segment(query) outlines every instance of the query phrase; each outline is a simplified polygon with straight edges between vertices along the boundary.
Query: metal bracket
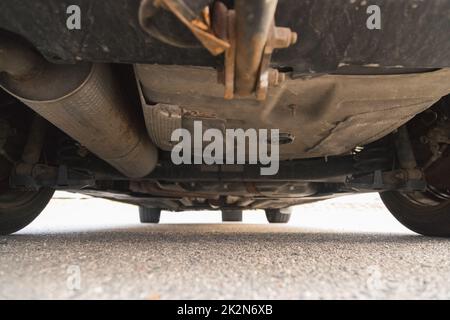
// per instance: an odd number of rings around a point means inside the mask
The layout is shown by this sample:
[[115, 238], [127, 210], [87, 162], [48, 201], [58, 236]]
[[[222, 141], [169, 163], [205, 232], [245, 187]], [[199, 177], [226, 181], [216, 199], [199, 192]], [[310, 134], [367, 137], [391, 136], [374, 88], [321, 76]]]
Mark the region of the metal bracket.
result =
[[[265, 15], [261, 13], [261, 17], [254, 18], [264, 30], [264, 25], [268, 24], [268, 32], [266, 34], [257, 27], [254, 28], [248, 21], [252, 19], [241, 18], [247, 13], [242, 13], [245, 4], [241, 4], [238, 9], [230, 10], [221, 2], [217, 1], [213, 8], [213, 29], [216, 35], [229, 43], [229, 47], [225, 53], [224, 69], [222, 73], [219, 73], [219, 81], [225, 85], [224, 99], [232, 99], [236, 96], [246, 96], [253, 93], [259, 101], [266, 100], [269, 86], [279, 86], [285, 79], [285, 74], [281, 73], [277, 70], [270, 67], [270, 63], [273, 51], [277, 49], [287, 48], [297, 42], [297, 33], [293, 32], [288, 28], [276, 27], [273, 14]], [[247, 68], [247, 63], [240, 63], [246, 67], [243, 69], [238, 66], [237, 59], [245, 60], [240, 56], [249, 56], [248, 65], [254, 65], [255, 69]], [[243, 43], [241, 38], [245, 38], [242, 34], [248, 37], [253, 37], [259, 41], [250, 41], [247, 43]], [[255, 8], [255, 12], [258, 9], [264, 12], [264, 8]], [[241, 41], [241, 48], [238, 47], [239, 38]], [[273, 6], [274, 1], [269, 1], [273, 4], [267, 4], [267, 6]], [[256, 52], [260, 47], [263, 52]], [[253, 59], [260, 59], [258, 62]], [[241, 19], [237, 19], [240, 14]]]
[[276, 87], [285, 81], [285, 74], [280, 72], [276, 69], [270, 68], [270, 63], [273, 52], [276, 49], [280, 49], [287, 48], [296, 43], [298, 36], [296, 32], [292, 32], [289, 28], [280, 27], [276, 27], [273, 21], [270, 31], [268, 39], [264, 50], [259, 73], [259, 77], [256, 89], [256, 94], [257, 100], [261, 101], [266, 99], [269, 87], [274, 86]]
[[149, 12], [153, 12], [155, 8], [163, 8], [173, 13], [195, 36], [212, 55], [219, 55], [229, 48], [229, 44], [225, 41], [219, 38], [212, 32], [211, 23], [209, 16], [209, 7], [205, 7], [200, 17], [195, 13], [185, 4], [183, 0], [143, 0], [139, 10], [139, 18], [142, 28], [148, 32], [147, 24], [145, 23], [146, 19], [149, 19]]
[[357, 177], [349, 177], [345, 184], [349, 187], [360, 190], [367, 190], [374, 191], [372, 190], [385, 191], [389, 190], [406, 191], [425, 191], [427, 188], [427, 184], [423, 177], [423, 173], [419, 170], [398, 170], [385, 172], [378, 170], [370, 174]]
[[[199, 15], [182, 0], [142, 0], [139, 11], [139, 20], [142, 28], [148, 33], [167, 43], [172, 44], [164, 36], [154, 30], [148, 22], [157, 15], [157, 10], [161, 8], [171, 12], [180, 22], [188, 28], [191, 32], [210, 53], [215, 56], [224, 53], [224, 69], [219, 72], [219, 82], [225, 85], [224, 99], [230, 99], [254, 95], [258, 101], [266, 100], [269, 87], [280, 85], [285, 79], [285, 74], [270, 67], [273, 50], [287, 48], [297, 42], [297, 34], [290, 29], [276, 26], [274, 19], [275, 11], [278, 1], [274, 0], [259, 1], [235, 0], [234, 9], [229, 9], [222, 1], [215, 1], [211, 14], [207, 5]], [[154, 25], [158, 21], [153, 21]]]

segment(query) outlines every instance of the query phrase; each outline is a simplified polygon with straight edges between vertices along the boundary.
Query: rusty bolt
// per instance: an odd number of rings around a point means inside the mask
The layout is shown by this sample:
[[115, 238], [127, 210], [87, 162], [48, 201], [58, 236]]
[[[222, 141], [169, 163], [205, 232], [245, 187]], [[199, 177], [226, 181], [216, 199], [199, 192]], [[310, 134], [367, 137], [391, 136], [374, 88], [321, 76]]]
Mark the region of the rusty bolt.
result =
[[278, 49], [287, 48], [292, 45], [296, 43], [298, 39], [298, 36], [296, 32], [292, 32], [290, 28], [280, 27], [275, 27], [271, 41], [271, 43], [272, 47]]
[[286, 80], [286, 76], [285, 74], [280, 72], [276, 69], [270, 69], [268, 75], [269, 85], [272, 86], [277, 86], [279, 85]]
[[297, 32], [291, 32], [291, 45], [292, 45], [296, 44], [298, 40], [298, 36]]

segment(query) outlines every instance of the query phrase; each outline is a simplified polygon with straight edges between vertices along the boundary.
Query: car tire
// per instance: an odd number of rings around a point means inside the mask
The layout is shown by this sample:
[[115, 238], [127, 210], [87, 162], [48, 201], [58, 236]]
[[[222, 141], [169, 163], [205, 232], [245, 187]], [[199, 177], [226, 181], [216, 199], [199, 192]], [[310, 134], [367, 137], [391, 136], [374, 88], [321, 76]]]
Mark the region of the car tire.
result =
[[290, 219], [291, 215], [290, 213], [284, 213], [280, 211], [282, 210], [276, 209], [265, 209], [266, 217], [269, 223], [288, 223]]
[[242, 210], [222, 210], [222, 221], [225, 222], [242, 222], [243, 220], [243, 215]]
[[151, 208], [140, 206], [139, 209], [140, 222], [143, 223], [151, 223], [155, 224], [159, 223], [161, 214], [161, 209], [157, 208]]
[[[399, 222], [409, 229], [415, 232], [426, 236], [445, 237], [450, 237], [450, 202], [449, 200], [436, 203], [425, 203], [417, 201], [417, 195], [415, 199], [413, 194], [403, 194], [396, 191], [380, 192], [380, 197], [387, 208]], [[423, 195], [421, 195], [419, 199], [423, 200]], [[429, 201], [432, 201], [431, 196]]]
[[45, 208], [51, 199], [54, 193], [54, 189], [44, 188], [38, 191], [9, 191], [1, 195], [0, 196], [0, 235], [8, 235], [16, 232], [24, 228], [37, 218], [37, 217]]

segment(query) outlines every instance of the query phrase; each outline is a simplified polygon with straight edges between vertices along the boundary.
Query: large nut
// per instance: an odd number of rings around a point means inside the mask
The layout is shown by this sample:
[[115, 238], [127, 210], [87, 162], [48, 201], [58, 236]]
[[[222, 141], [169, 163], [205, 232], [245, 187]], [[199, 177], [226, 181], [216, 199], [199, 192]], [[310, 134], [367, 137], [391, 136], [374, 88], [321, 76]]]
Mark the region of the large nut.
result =
[[298, 39], [298, 36], [296, 32], [292, 32], [290, 28], [280, 27], [275, 27], [274, 30], [273, 36], [271, 40], [271, 46], [274, 48], [278, 49], [287, 48], [296, 43]]

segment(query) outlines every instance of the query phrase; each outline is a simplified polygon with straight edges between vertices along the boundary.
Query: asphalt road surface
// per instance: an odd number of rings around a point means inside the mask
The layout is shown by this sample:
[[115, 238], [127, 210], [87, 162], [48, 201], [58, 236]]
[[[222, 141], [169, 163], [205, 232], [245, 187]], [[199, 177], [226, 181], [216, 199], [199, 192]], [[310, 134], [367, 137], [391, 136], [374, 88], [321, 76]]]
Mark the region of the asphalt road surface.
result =
[[243, 224], [220, 224], [220, 214], [216, 212], [200, 213], [163, 213], [162, 225], [139, 225], [136, 207], [95, 199], [69, 196], [65, 193], [58, 193], [52, 203], [34, 223], [17, 234], [9, 237], [0, 237], [0, 299], [7, 299], [117, 299], [380, 299], [450, 299], [450, 240], [421, 237], [407, 230], [394, 220], [384, 208], [376, 195], [350, 197], [299, 207], [289, 225], [268, 225], [262, 212], [245, 212]]

